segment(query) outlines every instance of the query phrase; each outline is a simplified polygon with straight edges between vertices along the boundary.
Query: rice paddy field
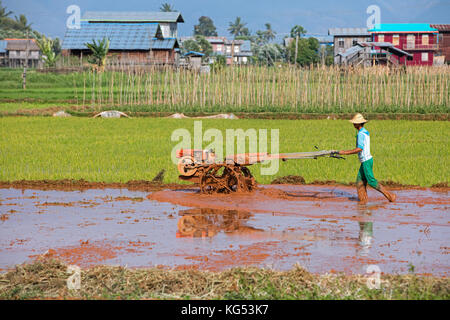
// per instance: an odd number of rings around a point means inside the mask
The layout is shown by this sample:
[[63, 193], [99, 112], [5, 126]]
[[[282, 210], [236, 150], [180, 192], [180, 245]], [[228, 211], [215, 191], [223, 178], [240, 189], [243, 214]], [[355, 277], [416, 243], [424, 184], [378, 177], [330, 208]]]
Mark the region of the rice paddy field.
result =
[[[82, 179], [89, 181], [116, 182], [126, 182], [130, 180], [150, 180], [164, 168], [165, 172], [164, 183], [178, 182], [178, 172], [171, 160], [171, 152], [179, 141], [171, 141], [172, 131], [183, 127], [193, 134], [195, 120], [187, 119], [144, 118], [122, 119], [30, 117], [1, 117], [0, 122], [0, 181]], [[409, 185], [429, 186], [449, 180], [450, 172], [448, 165], [450, 158], [450, 124], [446, 121], [373, 120], [366, 125], [371, 134], [371, 152], [374, 157], [375, 175], [380, 180]], [[251, 119], [225, 120], [208, 119], [202, 121], [203, 133], [210, 128], [218, 129], [225, 138], [227, 129], [256, 129], [267, 129], [268, 146], [266, 151], [271, 152], [271, 130], [279, 129], [279, 152], [298, 152], [320, 150], [354, 149], [356, 131], [349, 122], [344, 120], [273, 120]], [[261, 175], [261, 164], [250, 167], [259, 183], [268, 184], [275, 178], [290, 175], [299, 175], [305, 178], [306, 182], [334, 180], [343, 183], [354, 182], [359, 164], [357, 156], [348, 156], [345, 161], [335, 159], [295, 160], [279, 163], [279, 171], [274, 175]], [[202, 148], [212, 142], [204, 141]], [[223, 154], [227, 153], [224, 145]]]

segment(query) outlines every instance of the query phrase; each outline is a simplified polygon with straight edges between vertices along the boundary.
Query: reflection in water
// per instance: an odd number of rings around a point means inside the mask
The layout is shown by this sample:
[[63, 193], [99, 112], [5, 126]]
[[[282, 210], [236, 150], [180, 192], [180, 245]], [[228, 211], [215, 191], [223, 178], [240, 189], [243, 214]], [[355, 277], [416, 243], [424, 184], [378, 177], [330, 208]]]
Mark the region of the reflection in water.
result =
[[364, 257], [368, 256], [372, 245], [373, 235], [373, 227], [372, 214], [368, 206], [359, 204], [358, 207], [358, 212], [361, 220], [359, 222], [359, 235], [358, 240], [359, 240], [358, 244], [357, 255]]
[[218, 232], [222, 232], [232, 234], [244, 234], [263, 231], [246, 225], [246, 221], [253, 215], [248, 212], [235, 210], [224, 210], [204, 208], [200, 209], [193, 209], [183, 210], [179, 212], [180, 218], [177, 225], [178, 226], [177, 237], [214, 237]]

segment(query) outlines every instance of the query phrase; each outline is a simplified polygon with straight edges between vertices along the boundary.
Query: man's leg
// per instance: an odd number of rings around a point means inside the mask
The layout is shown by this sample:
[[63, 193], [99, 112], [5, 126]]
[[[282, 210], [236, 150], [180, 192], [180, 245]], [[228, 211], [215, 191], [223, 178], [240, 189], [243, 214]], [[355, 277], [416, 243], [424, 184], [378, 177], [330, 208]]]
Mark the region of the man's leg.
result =
[[362, 163], [363, 171], [369, 185], [375, 189], [383, 194], [390, 202], [394, 202], [396, 199], [396, 195], [392, 193], [391, 193], [375, 179], [373, 172], [373, 158], [371, 159], [366, 161]]
[[358, 173], [356, 181], [356, 186], [357, 190], [358, 198], [361, 204], [363, 204], [367, 203], [368, 199], [366, 187], [367, 183], [367, 179], [365, 177], [364, 171], [362, 165], [361, 165], [359, 170]]

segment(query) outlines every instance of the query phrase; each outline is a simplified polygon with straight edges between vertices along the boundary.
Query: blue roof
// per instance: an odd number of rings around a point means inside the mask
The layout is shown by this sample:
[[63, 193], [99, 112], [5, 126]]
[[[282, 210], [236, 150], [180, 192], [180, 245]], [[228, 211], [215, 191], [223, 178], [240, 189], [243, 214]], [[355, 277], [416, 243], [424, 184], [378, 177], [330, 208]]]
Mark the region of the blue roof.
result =
[[100, 21], [107, 22], [105, 21], [128, 22], [137, 22], [135, 21], [144, 22], [184, 22], [183, 18], [180, 12], [122, 12], [100, 11], [99, 12], [87, 11], [83, 16], [81, 20], [84, 21]]
[[375, 23], [374, 28], [367, 30], [370, 32], [425, 32], [438, 32], [438, 30], [434, 28], [430, 27], [430, 24], [422, 23], [384, 23], [382, 24], [376, 24]]
[[151, 47], [151, 43], [154, 38], [162, 36], [161, 29], [158, 23], [132, 23], [93, 23], [81, 22], [81, 29], [67, 29], [62, 44], [62, 49], [76, 50], [77, 49], [88, 49], [85, 45], [85, 43], [90, 43], [94, 40], [99, 41], [106, 37], [110, 40], [110, 50], [149, 50]]
[[6, 53], [6, 51], [7, 41], [3, 40], [0, 40], [0, 53]]
[[172, 38], [168, 39], [153, 39], [151, 42], [151, 48], [154, 49], [173, 49], [176, 47], [178, 47], [178, 43], [176, 39]]
[[190, 56], [188, 55], [195, 56], [204, 56], [204, 54], [199, 52], [191, 51], [188, 52], [183, 55], [186, 56]]

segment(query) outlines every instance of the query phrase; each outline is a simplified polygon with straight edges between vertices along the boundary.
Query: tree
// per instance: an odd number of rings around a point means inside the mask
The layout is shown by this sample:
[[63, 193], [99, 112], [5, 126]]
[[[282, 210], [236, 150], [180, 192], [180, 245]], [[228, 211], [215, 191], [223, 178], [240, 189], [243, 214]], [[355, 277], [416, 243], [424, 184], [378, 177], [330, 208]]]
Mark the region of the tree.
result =
[[253, 46], [253, 54], [255, 59], [261, 64], [265, 64], [271, 66], [277, 61], [283, 60], [284, 56], [284, 52], [283, 48], [279, 45], [274, 43], [268, 43], [261, 45]]
[[312, 38], [301, 38], [298, 40], [297, 55], [297, 59], [295, 62], [295, 51], [296, 41], [292, 41], [288, 49], [291, 62], [299, 64], [301, 66], [307, 66], [316, 63], [320, 62], [319, 51], [319, 43], [316, 38], [310, 37]]
[[162, 12], [175, 12], [175, 10], [173, 6], [168, 3], [165, 3], [161, 5], [160, 10]]
[[42, 38], [37, 40], [37, 43], [43, 55], [43, 59], [45, 66], [49, 67], [53, 67], [56, 65], [57, 55], [53, 49], [54, 45], [54, 41], [44, 36]]
[[236, 17], [235, 21], [229, 23], [229, 27], [228, 30], [231, 35], [234, 35], [235, 40], [237, 36], [249, 36], [250, 32], [249, 32], [248, 28], [245, 27], [246, 23], [242, 22], [241, 18], [240, 17]]
[[197, 35], [194, 39], [190, 39], [183, 41], [183, 52], [186, 53], [190, 51], [193, 51], [203, 53], [204, 55], [203, 59], [206, 59], [211, 56], [213, 52], [212, 47], [212, 46], [209, 42], [205, 37], [201, 35]]
[[0, 3], [0, 19], [6, 18], [7, 17], [13, 13], [12, 11], [7, 11], [6, 7], [3, 7], [1, 3], [1, 0]]
[[275, 39], [276, 33], [272, 28], [270, 23], [266, 23], [265, 25], [266, 27], [265, 36], [268, 42], [273, 41], [271, 40]]
[[182, 45], [183, 49], [183, 53], [186, 53], [192, 51], [196, 52], [200, 52], [201, 51], [201, 47], [200, 46], [196, 41], [192, 39], [188, 39], [188, 40], [183, 41]]
[[218, 35], [212, 19], [206, 16], [201, 16], [199, 19], [199, 24], [194, 26], [194, 35], [212, 36], [216, 36]]
[[107, 54], [109, 50], [109, 43], [110, 43], [109, 39], [105, 38], [103, 38], [103, 40], [96, 42], [95, 38], [94, 40], [93, 38], [92, 43], [85, 43], [86, 46], [91, 50], [92, 54], [92, 56], [87, 60], [91, 63], [97, 65], [98, 69], [103, 70], [106, 63], [107, 55]]
[[201, 49], [201, 52], [205, 54], [205, 58], [209, 57], [213, 52], [212, 47], [212, 46], [209, 42], [204, 36], [198, 35], [195, 38], [196, 41], [199, 45]]
[[272, 28], [270, 23], [267, 23], [265, 24], [266, 30], [263, 31], [261, 30], [256, 31], [256, 36], [254, 40], [258, 45], [262, 45], [266, 44], [271, 41], [275, 38], [276, 33]]
[[290, 33], [290, 37], [292, 38], [296, 38], [298, 36], [300, 38], [306, 34], [307, 32], [303, 27], [299, 25], [295, 25], [291, 30]]
[[24, 31], [30, 31], [31, 29], [31, 24], [28, 24], [27, 17], [26, 19], [25, 15], [21, 14], [19, 17], [15, 16], [16, 21], [18, 24], [20, 29]]

